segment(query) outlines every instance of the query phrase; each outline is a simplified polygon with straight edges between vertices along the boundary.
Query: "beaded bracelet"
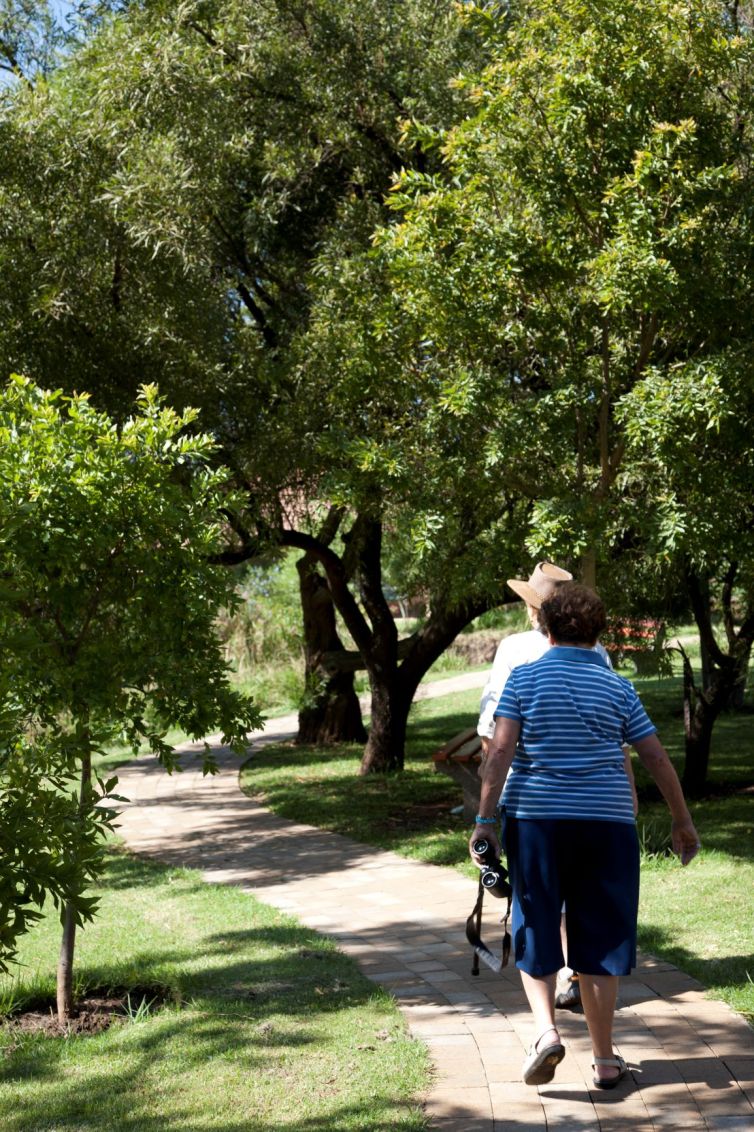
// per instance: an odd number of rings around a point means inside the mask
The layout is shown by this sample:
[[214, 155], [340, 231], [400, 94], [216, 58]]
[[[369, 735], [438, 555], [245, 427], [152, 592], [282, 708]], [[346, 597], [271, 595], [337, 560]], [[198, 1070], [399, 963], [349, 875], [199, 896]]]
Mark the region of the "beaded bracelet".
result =
[[477, 814], [475, 818], [476, 824], [496, 824], [499, 819], [496, 817], [484, 817], [478, 814]]

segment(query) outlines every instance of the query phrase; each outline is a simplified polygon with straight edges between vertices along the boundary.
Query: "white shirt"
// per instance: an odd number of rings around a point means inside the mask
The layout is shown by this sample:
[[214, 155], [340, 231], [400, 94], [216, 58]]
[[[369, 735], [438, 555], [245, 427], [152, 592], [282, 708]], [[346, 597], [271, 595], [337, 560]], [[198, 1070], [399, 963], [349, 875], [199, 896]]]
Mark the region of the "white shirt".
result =
[[[520, 665], [533, 662], [545, 654], [551, 647], [547, 636], [537, 630], [529, 630], [506, 637], [499, 644], [488, 679], [483, 690], [477, 732], [480, 736], [492, 737], [495, 725], [494, 712], [511, 671]], [[613, 668], [608, 655], [602, 644], [598, 643], [595, 648], [608, 667]]]

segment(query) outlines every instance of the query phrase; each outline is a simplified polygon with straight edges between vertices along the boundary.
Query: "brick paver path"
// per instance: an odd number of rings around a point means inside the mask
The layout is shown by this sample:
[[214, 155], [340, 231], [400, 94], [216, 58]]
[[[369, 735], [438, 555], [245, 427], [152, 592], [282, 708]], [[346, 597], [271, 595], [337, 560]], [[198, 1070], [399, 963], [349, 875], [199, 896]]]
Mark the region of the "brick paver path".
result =
[[[453, 870], [424, 864], [275, 816], [238, 790], [238, 759], [219, 749], [220, 774], [208, 779], [201, 775], [198, 758], [187, 747], [183, 773], [168, 777], [151, 758], [121, 768], [119, 790], [132, 801], [120, 817], [120, 830], [131, 850], [201, 870], [207, 881], [235, 884], [333, 938], [373, 980], [391, 989], [413, 1033], [428, 1044], [434, 1065], [434, 1083], [425, 1105], [433, 1127], [452, 1132], [515, 1132], [590, 1130], [754, 1132], [754, 1031], [724, 1004], [706, 999], [699, 984], [669, 964], [643, 956], [634, 977], [623, 980], [616, 1022], [616, 1045], [631, 1067], [631, 1077], [609, 1092], [591, 1087], [590, 1049], [583, 1017], [559, 1011], [559, 1028], [568, 1051], [551, 1084], [534, 1089], [520, 1082], [521, 1062], [534, 1033], [517, 970], [470, 976], [470, 951], [462, 929], [474, 899], [474, 885]], [[262, 743], [295, 730], [295, 716], [270, 723]], [[490, 943], [500, 941], [494, 900], [487, 900], [489, 916], [483, 934]]]

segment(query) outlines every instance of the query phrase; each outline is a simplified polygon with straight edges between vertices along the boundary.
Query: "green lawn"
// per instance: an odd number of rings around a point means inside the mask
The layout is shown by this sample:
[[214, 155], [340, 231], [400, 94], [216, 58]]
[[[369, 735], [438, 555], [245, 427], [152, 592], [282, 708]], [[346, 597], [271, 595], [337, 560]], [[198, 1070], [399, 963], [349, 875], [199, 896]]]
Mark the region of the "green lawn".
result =
[[[751, 712], [721, 717], [715, 729], [710, 775], [710, 796], [691, 806], [705, 848], [687, 869], [660, 855], [668, 841], [669, 815], [635, 759], [640, 797], [639, 833], [644, 845], [639, 945], [649, 952], [665, 957], [702, 981], [711, 992], [754, 1020], [754, 921], [749, 913], [754, 882], [754, 749]], [[389, 778], [357, 777], [360, 747], [315, 748], [281, 744], [256, 752], [242, 774], [243, 787], [283, 816], [347, 834], [362, 841], [434, 863], [454, 866], [473, 876], [466, 849], [468, 830], [461, 818], [449, 813], [460, 801], [460, 789], [447, 777], [434, 771], [430, 755], [442, 742], [475, 721], [480, 693], [474, 691], [417, 703], [412, 710], [405, 771]], [[682, 770], [683, 744], [680, 679], [672, 676], [663, 680], [641, 679], [636, 683], [678, 770]]]
[[[314, 1132], [386, 1132], [394, 1127], [418, 1132], [426, 1126], [416, 1099], [427, 1087], [427, 1061], [424, 1047], [408, 1038], [396, 1005], [328, 941], [235, 888], [203, 884], [197, 873], [145, 863], [113, 848], [103, 880], [101, 914], [79, 937], [76, 979], [89, 987], [154, 984], [167, 988], [169, 1005], [139, 1021], [128, 1021], [96, 1036], [49, 1039], [0, 1029], [0, 1127], [5, 1132], [106, 1129], [110, 1132], [221, 1129], [225, 1132], [267, 1132], [272, 1129], [310, 1129]], [[35, 999], [53, 990], [52, 976], [58, 944], [58, 924], [53, 916], [23, 940], [20, 996]], [[0, 981], [0, 998], [10, 996], [8, 979]]]

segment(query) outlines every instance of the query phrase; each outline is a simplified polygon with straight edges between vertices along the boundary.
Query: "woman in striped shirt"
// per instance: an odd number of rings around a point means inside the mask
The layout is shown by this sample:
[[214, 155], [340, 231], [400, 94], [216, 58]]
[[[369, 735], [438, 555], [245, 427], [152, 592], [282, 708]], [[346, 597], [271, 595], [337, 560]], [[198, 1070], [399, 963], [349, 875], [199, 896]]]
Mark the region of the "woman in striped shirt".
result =
[[613, 1052], [612, 1030], [619, 975], [628, 974], [635, 962], [639, 880], [639, 855], [631, 786], [626, 774], [622, 744], [630, 743], [656, 782], [672, 813], [672, 846], [685, 866], [701, 847], [677, 776], [631, 683], [608, 669], [592, 649], [605, 625], [605, 608], [596, 593], [575, 583], [565, 583], [542, 606], [541, 615], [553, 647], [539, 660], [512, 670], [495, 713], [496, 725], [485, 768], [478, 819], [470, 843], [482, 836], [488, 840], [503, 783], [504, 843], [513, 886], [513, 938], [516, 958], [538, 1033], [524, 1064], [524, 1082], [533, 1085], [549, 1082], [565, 1052], [554, 1021], [555, 975], [563, 963], [559, 926], [561, 902], [566, 903], [569, 962], [580, 974], [582, 999], [594, 1053], [594, 1086], [612, 1089], [627, 1072], [625, 1062]]

